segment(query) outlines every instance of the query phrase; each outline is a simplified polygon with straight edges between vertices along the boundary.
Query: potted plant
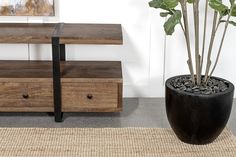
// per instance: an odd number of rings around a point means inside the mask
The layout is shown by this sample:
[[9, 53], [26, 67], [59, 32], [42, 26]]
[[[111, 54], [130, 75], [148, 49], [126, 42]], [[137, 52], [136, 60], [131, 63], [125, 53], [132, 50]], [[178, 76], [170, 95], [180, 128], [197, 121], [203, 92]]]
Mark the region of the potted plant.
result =
[[[189, 75], [182, 75], [169, 78], [166, 82], [166, 110], [168, 119], [171, 126], [178, 138], [184, 142], [192, 144], [206, 144], [215, 140], [220, 134], [225, 127], [230, 115], [233, 100], [234, 90], [234, 85], [228, 81], [224, 79], [212, 76], [218, 62], [222, 50], [223, 44], [228, 26], [232, 25], [236, 26], [236, 22], [232, 21], [231, 17], [236, 16], [236, 7], [235, 0], [229, 0], [227, 5], [220, 0], [207, 0], [203, 1], [205, 6], [205, 13], [203, 19], [204, 19], [203, 23], [200, 22], [199, 13], [199, 6], [200, 0], [153, 0], [149, 2], [149, 6], [155, 8], [164, 10], [160, 14], [160, 16], [168, 18], [164, 24], [164, 29], [167, 35], [172, 35], [175, 29], [175, 26], [180, 25], [185, 38], [188, 58], [187, 63], [190, 73]], [[214, 42], [216, 34], [220, 25], [224, 25], [224, 29], [218, 51], [216, 60], [212, 63], [211, 56], [213, 46], [216, 46]], [[191, 43], [189, 33], [189, 24], [188, 20], [189, 16], [189, 11], [193, 11], [194, 29], [194, 50], [195, 50], [193, 58], [191, 50]], [[206, 42], [207, 21], [208, 13], [212, 9], [214, 14], [210, 39], [209, 47], [206, 51]], [[201, 45], [200, 43], [200, 34], [199, 27], [203, 25], [203, 37]], [[206, 62], [203, 57], [207, 57]], [[182, 9], [177, 10], [178, 7]]]

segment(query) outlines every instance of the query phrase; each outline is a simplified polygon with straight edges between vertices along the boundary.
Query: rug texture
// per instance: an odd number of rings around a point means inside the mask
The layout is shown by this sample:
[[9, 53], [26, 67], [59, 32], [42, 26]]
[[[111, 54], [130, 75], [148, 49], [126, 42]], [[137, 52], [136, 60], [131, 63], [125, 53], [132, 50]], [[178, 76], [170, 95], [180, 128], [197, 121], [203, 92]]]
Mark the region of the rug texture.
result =
[[229, 130], [225, 130], [215, 142], [211, 144], [201, 146], [185, 144], [179, 141], [170, 129], [150, 128], [109, 128], [97, 129], [93, 128], [91, 129], [83, 128], [85, 129], [75, 128], [48, 128], [50, 129], [42, 128], [0, 128], [0, 156], [3, 157], [236, 157], [236, 139]]

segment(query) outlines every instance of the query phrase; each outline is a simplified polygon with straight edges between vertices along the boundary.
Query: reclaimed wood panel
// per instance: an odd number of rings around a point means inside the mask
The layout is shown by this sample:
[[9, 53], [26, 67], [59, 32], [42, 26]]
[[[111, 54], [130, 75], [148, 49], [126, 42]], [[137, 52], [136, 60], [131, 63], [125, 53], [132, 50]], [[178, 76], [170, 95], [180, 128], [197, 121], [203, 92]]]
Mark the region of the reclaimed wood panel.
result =
[[35, 78], [38, 79], [46, 79], [46, 81], [52, 81], [52, 62], [48, 61], [21, 61], [13, 60], [9, 61], [5, 60], [6, 61], [0, 61], [0, 80], [5, 78], [10, 80], [15, 79], [15, 82], [20, 79], [28, 79], [24, 81], [28, 82], [29, 80], [29, 79]]
[[122, 82], [122, 75], [121, 62], [119, 61], [71, 61], [61, 62], [61, 68], [62, 82], [85, 81], [90, 81], [100, 80], [104, 82]]
[[51, 43], [51, 38], [53, 34], [56, 24], [51, 24], [47, 23], [41, 24], [34, 23], [36, 24], [30, 23], [1, 23], [0, 26], [0, 43], [36, 43], [34, 44], [41, 43]]
[[60, 37], [60, 41], [61, 43], [70, 44], [123, 44], [122, 31], [121, 25], [119, 24], [64, 24], [63, 28], [61, 31]]
[[[92, 81], [111, 82], [122, 82], [122, 78], [121, 61], [67, 61], [65, 62], [61, 62], [61, 68], [62, 82], [66, 82], [75, 81], [75, 82], [82, 81], [87, 81], [94, 82]], [[4, 81], [17, 82], [17, 81], [30, 82], [38, 80], [39, 81], [52, 82], [52, 62], [48, 61], [0, 61], [0, 81]]]
[[20, 83], [16, 82], [12, 83], [6, 82], [0, 82], [0, 112], [50, 112], [54, 111], [53, 102], [53, 90], [52, 83], [43, 83], [39, 82], [29, 83]]
[[[71, 61], [67, 62], [61, 62], [62, 88], [62, 100], [63, 112], [117, 112], [122, 110], [122, 77], [121, 62], [117, 61]], [[53, 107], [52, 66], [52, 62], [48, 61], [0, 61], [0, 112], [53, 112]], [[23, 94], [29, 94], [29, 98], [24, 100]], [[91, 99], [88, 98], [89, 95], [93, 95]]]
[[123, 83], [118, 83], [118, 104], [117, 108], [121, 109], [120, 112], [123, 108]]
[[62, 111], [65, 112], [77, 112], [82, 110], [85, 112], [92, 112], [103, 111], [105, 112], [109, 110], [110, 112], [113, 108], [113, 111], [116, 111], [118, 107], [118, 84], [116, 83], [89, 83], [83, 82], [85, 83], [62, 83]]
[[77, 24], [55, 23], [45, 23], [41, 24], [37, 23], [0, 23], [0, 43], [32, 43], [37, 44], [42, 43], [46, 43], [51, 44], [51, 38], [56, 36], [60, 38], [60, 42], [63, 44], [119, 44], [123, 43], [122, 33], [122, 29], [120, 24]]

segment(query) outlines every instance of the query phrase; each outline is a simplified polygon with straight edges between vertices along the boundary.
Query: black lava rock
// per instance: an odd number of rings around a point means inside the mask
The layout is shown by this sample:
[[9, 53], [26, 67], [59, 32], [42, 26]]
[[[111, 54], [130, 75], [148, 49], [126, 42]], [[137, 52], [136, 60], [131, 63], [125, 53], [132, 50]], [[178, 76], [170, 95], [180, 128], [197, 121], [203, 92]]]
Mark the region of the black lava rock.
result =
[[180, 77], [175, 79], [171, 81], [171, 86], [178, 90], [187, 92], [192, 93], [198, 94], [209, 95], [215, 93], [223, 92], [228, 89], [228, 82], [226, 81], [220, 81], [214, 78], [210, 78], [207, 83], [208, 84], [203, 84], [199, 86], [196, 86], [196, 85], [192, 83], [190, 76], [182, 76]]

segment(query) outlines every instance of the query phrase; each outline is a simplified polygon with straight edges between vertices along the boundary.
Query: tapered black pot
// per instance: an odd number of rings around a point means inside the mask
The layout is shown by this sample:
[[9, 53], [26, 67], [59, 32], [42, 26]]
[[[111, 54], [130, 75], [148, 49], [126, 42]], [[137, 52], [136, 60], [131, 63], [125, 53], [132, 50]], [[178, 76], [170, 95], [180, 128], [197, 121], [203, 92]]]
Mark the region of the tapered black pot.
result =
[[[191, 93], [186, 92], [177, 90], [170, 85], [170, 81], [179, 77], [180, 76], [176, 76], [171, 78], [166, 81], [166, 109], [168, 120], [173, 130], [177, 136], [180, 140], [186, 143], [193, 144], [205, 144], [213, 142], [220, 134], [222, 132], [226, 125], [230, 115], [232, 106], [234, 91], [234, 85], [228, 81], [228, 87], [229, 87], [226, 91], [219, 93], [208, 95], [203, 95]], [[213, 77], [216, 79], [226, 81], [226, 80], [219, 78]]]

